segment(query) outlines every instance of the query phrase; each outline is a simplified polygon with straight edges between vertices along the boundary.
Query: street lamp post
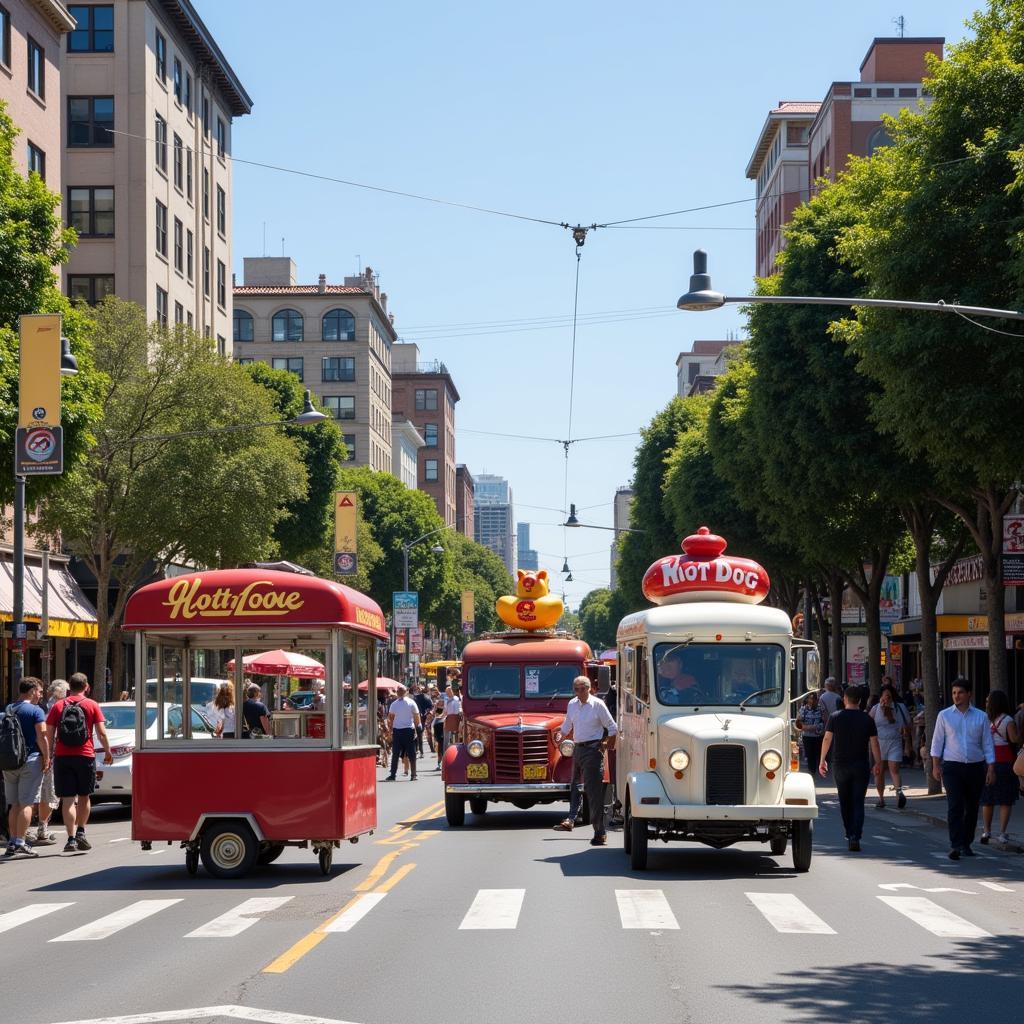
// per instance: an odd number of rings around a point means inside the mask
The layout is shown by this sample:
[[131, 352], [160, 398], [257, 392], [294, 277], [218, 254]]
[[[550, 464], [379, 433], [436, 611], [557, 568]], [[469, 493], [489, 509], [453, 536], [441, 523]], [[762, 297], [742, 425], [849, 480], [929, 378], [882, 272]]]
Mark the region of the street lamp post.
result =
[[[411, 549], [425, 540], [451, 527], [445, 524], [409, 542], [402, 542], [403, 562], [403, 588], [404, 592], [409, 592], [409, 557]], [[405, 648], [403, 656], [403, 678], [408, 677], [410, 662], [410, 628], [406, 626], [404, 630], [405, 638]], [[435, 543], [431, 549], [432, 553], [444, 553], [444, 548], [439, 544]]]

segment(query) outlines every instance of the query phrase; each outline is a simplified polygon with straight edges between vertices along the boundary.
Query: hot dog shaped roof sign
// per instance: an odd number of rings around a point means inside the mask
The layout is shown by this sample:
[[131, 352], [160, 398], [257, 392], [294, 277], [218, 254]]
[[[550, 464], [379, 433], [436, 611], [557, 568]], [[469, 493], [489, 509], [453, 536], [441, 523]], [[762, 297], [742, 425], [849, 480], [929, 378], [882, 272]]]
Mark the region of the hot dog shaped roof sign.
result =
[[722, 537], [711, 533], [705, 525], [682, 541], [683, 554], [664, 557], [652, 564], [645, 574], [642, 585], [644, 595], [651, 602], [659, 605], [711, 600], [756, 604], [764, 600], [770, 590], [770, 580], [765, 569], [753, 560], [723, 555], [728, 543]]

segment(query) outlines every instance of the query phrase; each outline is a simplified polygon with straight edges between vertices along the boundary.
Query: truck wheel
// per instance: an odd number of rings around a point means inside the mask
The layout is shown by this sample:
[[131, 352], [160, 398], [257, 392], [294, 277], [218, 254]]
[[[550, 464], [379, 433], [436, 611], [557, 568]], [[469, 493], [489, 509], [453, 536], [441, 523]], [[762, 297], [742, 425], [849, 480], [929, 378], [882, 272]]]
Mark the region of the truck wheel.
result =
[[623, 836], [623, 845], [624, 851], [627, 855], [631, 855], [632, 847], [632, 819], [627, 797], [627, 805], [625, 809], [624, 820], [622, 832]]
[[811, 863], [813, 836], [812, 823], [810, 819], [794, 822], [792, 837], [792, 853], [794, 869], [798, 872], [808, 872]]
[[284, 843], [278, 844], [269, 844], [258, 852], [256, 863], [261, 866], [268, 865], [280, 857], [285, 848]]
[[629, 825], [631, 834], [630, 843], [630, 863], [633, 870], [642, 871], [646, 870], [648, 857], [648, 833], [646, 820], [630, 816]]
[[465, 802], [464, 798], [456, 794], [445, 793], [445, 810], [447, 822], [450, 827], [460, 827], [464, 825], [465, 815]]
[[471, 813], [475, 815], [481, 815], [485, 814], [487, 807], [487, 800], [482, 797], [469, 797], [469, 805]]
[[204, 867], [212, 876], [220, 878], [237, 878], [246, 875], [255, 864], [258, 854], [258, 844], [250, 828], [246, 823], [237, 821], [223, 821], [212, 825], [205, 830], [202, 836], [200, 854]]
[[784, 834], [779, 835], [775, 835], [770, 838], [770, 850], [772, 855], [779, 856], [785, 854], [788, 842], [788, 837]]

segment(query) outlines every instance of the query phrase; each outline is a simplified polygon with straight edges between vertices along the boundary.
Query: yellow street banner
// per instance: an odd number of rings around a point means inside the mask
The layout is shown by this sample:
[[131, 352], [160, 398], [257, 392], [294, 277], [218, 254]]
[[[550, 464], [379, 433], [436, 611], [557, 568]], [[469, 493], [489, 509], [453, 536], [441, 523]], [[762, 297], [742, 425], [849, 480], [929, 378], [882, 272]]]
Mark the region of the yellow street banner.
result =
[[358, 493], [351, 491], [336, 492], [335, 503], [335, 574], [340, 575], [354, 575], [357, 571], [357, 519]]
[[463, 632], [467, 634], [473, 634], [475, 626], [474, 592], [469, 590], [461, 592], [461, 619]]
[[23, 315], [19, 318], [20, 338], [19, 427], [59, 426], [61, 422], [61, 377], [60, 370], [62, 317], [58, 314]]

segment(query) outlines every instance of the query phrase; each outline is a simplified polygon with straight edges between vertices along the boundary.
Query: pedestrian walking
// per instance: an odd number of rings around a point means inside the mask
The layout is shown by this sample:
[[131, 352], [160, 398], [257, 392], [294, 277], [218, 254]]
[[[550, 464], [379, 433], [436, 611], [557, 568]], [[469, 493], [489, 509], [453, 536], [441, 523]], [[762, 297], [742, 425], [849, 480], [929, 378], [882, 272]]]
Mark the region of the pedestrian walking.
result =
[[819, 703], [821, 704], [826, 722], [831, 715], [841, 708], [841, 698], [838, 692], [838, 687], [834, 677], [830, 676], [824, 680], [824, 688], [819, 695]]
[[444, 730], [443, 737], [445, 750], [449, 745], [458, 741], [458, 737], [462, 722], [462, 711], [461, 684], [458, 679], [453, 679], [447, 689], [447, 697], [444, 707]]
[[984, 786], [995, 783], [995, 749], [988, 715], [971, 704], [973, 686], [970, 680], [962, 676], [956, 678], [951, 685], [952, 705], [938, 713], [930, 751], [935, 778], [943, 783], [947, 796], [947, 818], [950, 842], [949, 858], [953, 860], [975, 855], [971, 847], [976, 831], [980, 800]]
[[24, 677], [19, 684], [19, 699], [8, 706], [4, 712], [5, 720], [0, 727], [0, 734], [3, 738], [0, 749], [3, 759], [3, 778], [6, 801], [9, 805], [8, 820], [8, 843], [5, 854], [6, 858], [39, 856], [25, 840], [34, 807], [39, 803], [42, 791], [43, 775], [50, 767], [50, 747], [45, 714], [38, 705], [42, 694], [42, 681], [34, 677]]
[[434, 742], [433, 748], [437, 759], [436, 770], [440, 770], [444, 748], [444, 733], [445, 701], [440, 693], [435, 693], [431, 722]]
[[881, 754], [881, 770], [876, 773], [876, 788], [878, 793], [877, 808], [885, 808], [885, 771], [889, 772], [897, 797], [897, 805], [901, 810], [906, 806], [907, 800], [902, 787], [901, 772], [904, 750], [904, 739], [910, 733], [911, 717], [905, 706], [899, 702], [893, 686], [887, 685], [882, 688], [878, 702], [870, 709], [869, 713], [876, 726]]
[[859, 707], [863, 696], [860, 686], [850, 685], [843, 695], [844, 707], [830, 716], [826, 725], [819, 763], [819, 773], [824, 778], [829, 772], [828, 755], [832, 754], [832, 767], [849, 851], [860, 852], [864, 821], [864, 805], [870, 774], [868, 756], [869, 750], [875, 760], [875, 772], [881, 771], [881, 753], [874, 720]]
[[980, 842], [987, 845], [992, 837], [992, 825], [995, 807], [999, 807], [999, 832], [995, 839], [1003, 845], [1009, 842], [1008, 827], [1013, 805], [1019, 797], [1019, 781], [1013, 771], [1013, 765], [1016, 758], [1015, 747], [1020, 741], [1020, 735], [1014, 721], [1009, 715], [1010, 705], [1006, 692], [999, 690], [994, 690], [989, 693], [986, 703], [986, 712], [989, 720], [995, 755], [995, 781], [984, 787], [980, 800], [983, 826]]
[[426, 728], [427, 717], [432, 707], [432, 702], [430, 698], [423, 690], [419, 683], [413, 683], [411, 696], [418, 708], [421, 723], [416, 730], [416, 745], [419, 758], [424, 757], [424, 732]]
[[407, 694], [407, 687], [403, 684], [398, 684], [396, 698], [389, 707], [388, 716], [392, 739], [392, 750], [390, 772], [385, 781], [396, 781], [398, 763], [404, 757], [408, 757], [411, 770], [410, 782], [417, 779], [415, 735], [417, 727], [421, 724], [418, 706]]
[[[52, 730], [48, 730], [51, 753], [49, 767], [44, 771], [40, 798], [37, 807], [37, 827], [35, 831], [27, 833], [26, 838], [33, 847], [54, 845], [56, 840], [49, 826], [53, 811], [58, 807], [60, 802], [55, 791], [53, 777], [53, 747], [54, 739]], [[40, 701], [40, 708], [46, 713], [58, 701], [67, 696], [68, 684], [65, 679], [54, 679], [48, 686], [45, 698]]]
[[591, 846], [607, 846], [607, 825], [604, 792], [605, 749], [614, 748], [617, 731], [616, 724], [603, 701], [590, 693], [591, 685], [587, 676], [582, 675], [575, 678], [573, 684], [574, 696], [569, 703], [561, 731], [555, 737], [557, 744], [566, 738], [574, 741], [573, 770], [580, 769], [594, 833]]
[[819, 763], [827, 718], [817, 692], [813, 691], [808, 693], [796, 716], [796, 727], [800, 734], [808, 771], [814, 773]]
[[75, 673], [68, 680], [70, 694], [50, 707], [46, 720], [47, 727], [55, 733], [54, 760], [54, 781], [56, 794], [61, 800], [68, 839], [63, 852], [74, 853], [91, 849], [91, 844], [85, 834], [91, 808], [91, 794], [95, 788], [96, 768], [93, 735], [95, 729], [104, 751], [103, 764], [113, 764], [102, 708], [88, 697], [89, 684], [85, 674]]

